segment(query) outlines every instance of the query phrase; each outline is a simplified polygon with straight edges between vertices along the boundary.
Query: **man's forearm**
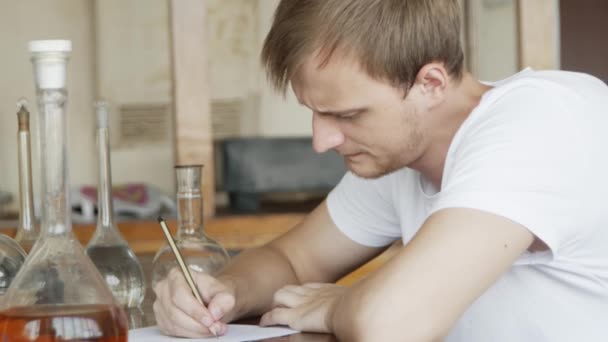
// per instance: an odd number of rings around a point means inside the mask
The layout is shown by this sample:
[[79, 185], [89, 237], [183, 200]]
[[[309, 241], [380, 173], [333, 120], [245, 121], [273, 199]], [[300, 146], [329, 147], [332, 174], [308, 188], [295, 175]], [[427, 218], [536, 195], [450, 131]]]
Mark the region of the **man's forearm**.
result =
[[236, 318], [264, 314], [271, 306], [274, 293], [283, 286], [290, 284], [297, 284], [298, 281], [291, 264], [284, 254], [278, 250], [268, 246], [264, 246], [244, 251], [234, 258], [227, 268], [220, 275], [218, 279], [229, 282], [235, 287], [235, 300]]
[[[394, 304], [387, 301], [380, 305], [377, 301], [377, 296], [370, 292], [378, 290], [363, 282], [349, 289], [342, 298], [338, 300], [328, 318], [330, 329], [341, 341], [403, 341], [438, 341], [442, 339], [435, 337], [434, 329], [426, 329], [429, 323], [422, 317], [406, 314], [396, 319], [395, 314], [400, 311], [390, 307]], [[395, 296], [400, 295], [395, 292]]]

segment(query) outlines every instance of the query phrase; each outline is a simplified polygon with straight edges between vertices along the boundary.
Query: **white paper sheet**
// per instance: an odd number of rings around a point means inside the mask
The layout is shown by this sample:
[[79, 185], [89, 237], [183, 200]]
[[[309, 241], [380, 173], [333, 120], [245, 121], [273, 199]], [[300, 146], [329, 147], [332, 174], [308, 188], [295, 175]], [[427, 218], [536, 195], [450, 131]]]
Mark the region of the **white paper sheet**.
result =
[[254, 341], [269, 338], [289, 335], [299, 332], [288, 328], [280, 327], [262, 327], [254, 325], [249, 325], [229, 324], [228, 331], [224, 336], [195, 339], [188, 339], [165, 336], [161, 334], [157, 326], [142, 328], [129, 331], [129, 342], [176, 342], [205, 341], [231, 342]]

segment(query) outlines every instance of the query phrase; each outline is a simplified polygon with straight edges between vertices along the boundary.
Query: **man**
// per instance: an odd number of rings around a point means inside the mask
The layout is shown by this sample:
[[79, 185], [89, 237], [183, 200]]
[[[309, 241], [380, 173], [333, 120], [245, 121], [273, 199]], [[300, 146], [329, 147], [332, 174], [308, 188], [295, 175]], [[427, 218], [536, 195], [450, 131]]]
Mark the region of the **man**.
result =
[[[242, 316], [262, 315], [261, 325], [283, 324], [304, 331], [332, 332], [345, 341], [605, 341], [608, 336], [608, 215], [605, 202], [608, 195], [608, 87], [588, 75], [564, 72], [525, 70], [503, 81], [484, 85], [463, 70], [463, 57], [459, 39], [460, 22], [457, 0], [282, 0], [261, 54], [271, 80], [282, 91], [290, 84], [300, 102], [312, 110], [314, 150], [324, 152], [333, 149], [342, 155], [350, 171], [324, 202], [290, 232], [263, 247], [243, 252], [215, 279], [203, 274], [195, 275], [207, 307], [197, 304], [177, 271], [155, 288], [158, 298], [154, 305], [159, 325], [166, 334], [192, 337], [226, 333], [226, 323]], [[378, 254], [398, 238], [405, 246], [385, 265], [348, 289], [331, 283]]]

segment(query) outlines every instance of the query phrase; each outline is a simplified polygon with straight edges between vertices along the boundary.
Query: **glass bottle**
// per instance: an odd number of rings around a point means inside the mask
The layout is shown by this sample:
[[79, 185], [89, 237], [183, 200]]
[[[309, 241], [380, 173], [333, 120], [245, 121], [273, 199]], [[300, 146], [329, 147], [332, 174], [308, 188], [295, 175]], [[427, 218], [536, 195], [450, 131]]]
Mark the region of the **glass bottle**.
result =
[[19, 177], [20, 206], [19, 223], [15, 237], [15, 240], [22, 246], [26, 253], [29, 253], [33, 245], [39, 237], [39, 229], [35, 222], [33, 206], [32, 176], [31, 161], [30, 134], [30, 114], [27, 108], [27, 101], [23, 98], [17, 102], [18, 112], [17, 111], [18, 122], [18, 155]]
[[[215, 274], [229, 261], [229, 256], [226, 250], [218, 243], [205, 235], [203, 224], [203, 200], [200, 188], [202, 165], [193, 165], [191, 166], [176, 166], [177, 192], [177, 218], [178, 230], [176, 240], [176, 244], [189, 268], [194, 271]], [[177, 263], [169, 246], [166, 242], [156, 254], [153, 260], [152, 286], [164, 279], [172, 268], [177, 267]]]
[[29, 45], [34, 67], [40, 118], [40, 129], [39, 133], [41, 176], [41, 235], [6, 293], [0, 309], [0, 341], [71, 341], [122, 342], [127, 341], [127, 318], [122, 308], [117, 304], [103, 279], [72, 232], [69, 201], [66, 107], [66, 69], [68, 56], [71, 49], [71, 41], [31, 41]]
[[111, 168], [109, 143], [108, 106], [106, 102], [100, 101], [95, 103], [97, 127], [96, 132], [98, 149], [99, 167], [98, 190], [98, 217], [96, 231], [87, 246], [86, 252], [101, 273], [118, 303], [128, 308], [137, 307], [142, 303], [145, 293], [145, 286], [143, 270], [136, 256], [114, 224], [113, 215]]

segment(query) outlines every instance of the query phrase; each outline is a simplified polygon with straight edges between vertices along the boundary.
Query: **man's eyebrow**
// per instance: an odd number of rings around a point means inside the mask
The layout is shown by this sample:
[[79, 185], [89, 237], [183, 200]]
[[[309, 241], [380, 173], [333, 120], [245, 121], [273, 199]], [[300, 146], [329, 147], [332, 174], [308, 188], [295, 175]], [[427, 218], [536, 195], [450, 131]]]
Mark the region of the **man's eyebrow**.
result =
[[300, 105], [308, 108], [315, 112], [319, 113], [323, 115], [331, 115], [338, 116], [359, 112], [365, 111], [367, 108], [363, 107], [357, 108], [348, 109], [335, 111], [336, 110], [318, 111], [317, 111], [309, 107], [304, 103], [297, 99], [298, 104]]

